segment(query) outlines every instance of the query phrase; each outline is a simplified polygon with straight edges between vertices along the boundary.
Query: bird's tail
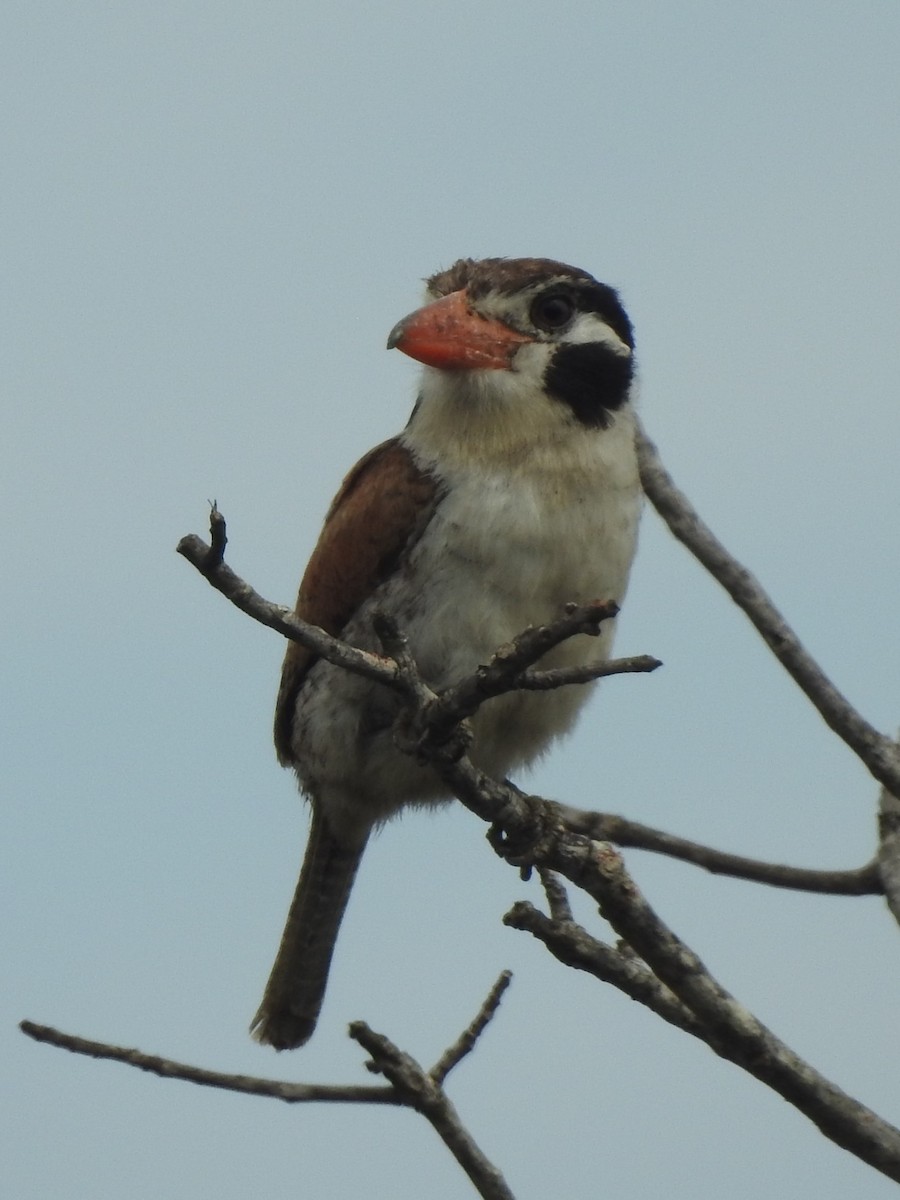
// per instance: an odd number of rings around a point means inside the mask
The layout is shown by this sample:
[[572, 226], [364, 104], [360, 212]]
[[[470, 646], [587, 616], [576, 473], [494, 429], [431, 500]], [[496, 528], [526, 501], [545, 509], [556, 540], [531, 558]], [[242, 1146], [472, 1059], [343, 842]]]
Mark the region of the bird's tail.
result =
[[300, 875], [278, 951], [260, 1007], [251, 1024], [252, 1036], [260, 1043], [273, 1045], [278, 1050], [295, 1048], [304, 1044], [313, 1033], [323, 1001], [332, 957], [340, 925], [366, 843], [367, 833], [349, 842], [335, 837], [322, 813], [314, 805], [309, 838]]

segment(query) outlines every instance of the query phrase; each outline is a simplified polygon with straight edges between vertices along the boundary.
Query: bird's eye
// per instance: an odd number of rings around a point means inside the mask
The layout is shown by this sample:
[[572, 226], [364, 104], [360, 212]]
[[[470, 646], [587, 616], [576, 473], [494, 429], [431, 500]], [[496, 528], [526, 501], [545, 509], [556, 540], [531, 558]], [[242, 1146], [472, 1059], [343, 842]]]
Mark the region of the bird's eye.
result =
[[564, 293], [553, 292], [537, 297], [532, 304], [530, 312], [531, 319], [536, 326], [547, 331], [552, 331], [560, 329], [570, 321], [575, 312], [575, 304], [572, 298]]

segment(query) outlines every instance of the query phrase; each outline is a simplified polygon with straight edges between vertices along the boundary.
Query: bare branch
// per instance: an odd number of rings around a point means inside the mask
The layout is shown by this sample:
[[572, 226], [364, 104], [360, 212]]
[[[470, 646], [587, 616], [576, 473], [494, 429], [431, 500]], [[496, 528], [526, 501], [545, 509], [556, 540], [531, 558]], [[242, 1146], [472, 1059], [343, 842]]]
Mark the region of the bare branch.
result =
[[219, 565], [224, 561], [224, 556], [227, 543], [227, 532], [225, 519], [218, 509], [217, 502], [213, 500], [210, 511], [210, 549], [208, 563], [209, 568]]
[[887, 900], [888, 907], [895, 919], [900, 923], [900, 799], [882, 786], [880, 791], [878, 824], [879, 840], [876, 863], [879, 879]]
[[[597, 635], [603, 622], [618, 615], [618, 606], [610, 601], [595, 601], [584, 605], [568, 604], [560, 617], [547, 625], [530, 627], [497, 651], [490, 663], [438, 696], [423, 682], [410, 655], [405, 636], [384, 613], [375, 614], [374, 627], [389, 659], [362, 651], [299, 619], [291, 610], [266, 600], [222, 561], [227, 540], [225, 519], [213, 502], [211, 510], [211, 545], [194, 535], [182, 537], [176, 551], [188, 560], [211, 584], [244, 613], [337, 666], [374, 679], [404, 694], [412, 709], [428, 713], [428, 738], [447, 741], [454, 736], [465, 718], [472, 715], [486, 700], [520, 688], [542, 690], [589, 682], [606, 675], [650, 672], [662, 664], [647, 655], [580, 668], [534, 671], [528, 669], [550, 649], [577, 634]], [[410, 729], [407, 748], [412, 754], [416, 733]], [[455, 738], [460, 753], [468, 739]]]
[[[473, 713], [487, 700], [520, 688], [523, 674], [551, 649], [578, 634], [597, 636], [603, 623], [615, 617], [619, 610], [615, 602], [598, 600], [587, 604], [567, 604], [562, 615], [546, 625], [529, 627], [496, 651], [490, 662], [442, 693], [426, 711], [427, 724], [431, 737], [439, 739]], [[588, 679], [573, 679], [572, 682], [586, 682], [595, 676], [589, 674]], [[553, 682], [549, 686], [561, 686]]]
[[807, 651], [753, 575], [727, 552], [665, 470], [655, 446], [639, 427], [637, 443], [641, 479], [645, 493], [676, 538], [682, 542], [724, 588], [748, 617], [775, 656], [815, 707], [828, 725], [856, 754], [878, 782], [900, 797], [900, 750], [895, 742], [871, 726], [838, 690]]
[[434, 1082], [440, 1085], [460, 1061], [474, 1049], [478, 1039], [484, 1031], [498, 1009], [502, 998], [512, 979], [512, 973], [506, 969], [498, 977], [473, 1020], [454, 1043], [443, 1054], [429, 1073]]
[[419, 673], [414, 659], [409, 649], [408, 638], [398, 627], [392, 616], [378, 610], [373, 616], [373, 628], [380, 641], [386, 655], [393, 660], [397, 670], [397, 680], [402, 690], [412, 705], [421, 709], [429, 709], [438, 699], [437, 694], [424, 682]]
[[638, 673], [650, 673], [663, 665], [661, 661], [648, 655], [642, 655], [616, 659], [582, 667], [574, 667], [539, 670], [527, 669], [516, 678], [516, 687], [525, 690], [549, 690], [577, 684], [583, 684], [615, 675]]
[[543, 868], [539, 868], [539, 877], [547, 899], [552, 919], [556, 923], [568, 924], [574, 922], [574, 918], [567, 892], [560, 878], [550, 870]]
[[612, 846], [566, 832], [559, 807], [487, 777], [466, 758], [450, 761], [437, 755], [433, 766], [463, 803], [482, 818], [495, 823], [494, 847], [517, 866], [526, 861], [557, 872], [588, 893], [598, 903], [602, 916], [701, 1024], [704, 1039], [719, 1055], [734, 1062], [782, 1096], [817, 1125], [828, 1138], [900, 1183], [900, 1131], [832, 1084], [785, 1045], [738, 1002], [709, 974], [697, 955], [668, 929], [646, 902]]
[[207, 1070], [130, 1048], [121, 1047], [64, 1033], [53, 1028], [22, 1020], [19, 1028], [30, 1038], [79, 1054], [95, 1058], [114, 1060], [159, 1076], [241, 1093], [278, 1099], [290, 1103], [322, 1102], [387, 1104], [397, 1106], [403, 1103], [391, 1087], [373, 1087], [299, 1084]]
[[164, 1077], [241, 1093], [278, 1099], [290, 1103], [324, 1102], [385, 1104], [413, 1108], [427, 1118], [485, 1200], [514, 1200], [499, 1170], [492, 1165], [468, 1133], [441, 1085], [448, 1074], [471, 1050], [499, 1007], [500, 1001], [513, 976], [505, 970], [496, 981], [473, 1021], [444, 1053], [431, 1072], [425, 1072], [414, 1059], [360, 1021], [350, 1026], [350, 1035], [371, 1054], [375, 1062], [369, 1065], [388, 1079], [389, 1087], [368, 1087], [298, 1084], [203, 1069], [140, 1051], [74, 1036], [30, 1021], [20, 1022], [20, 1030], [33, 1039], [90, 1057], [113, 1060]]
[[218, 556], [225, 546], [225, 521], [218, 509], [214, 509], [217, 534], [215, 546], [211, 546], [195, 535], [187, 535], [178, 543], [177, 552], [187, 559], [211, 584], [238, 608], [258, 622], [303, 645], [322, 658], [352, 672], [374, 679], [396, 690], [402, 690], [395, 663], [352, 647], [322, 630], [299, 619], [291, 610], [266, 600], [224, 563]]
[[641, 960], [632, 954], [624, 953], [593, 937], [582, 927], [571, 920], [563, 921], [546, 916], [528, 902], [518, 902], [504, 917], [504, 924], [512, 928], [531, 933], [564, 965], [586, 972], [615, 987], [630, 998], [646, 1006], [669, 1023], [702, 1040], [706, 1040], [701, 1023], [647, 967]]
[[500, 1172], [486, 1157], [472, 1139], [440, 1084], [410, 1056], [401, 1051], [386, 1037], [373, 1031], [364, 1022], [354, 1022], [350, 1027], [350, 1035], [373, 1057], [371, 1068], [384, 1075], [405, 1104], [419, 1112], [428, 1120], [472, 1182], [479, 1194], [487, 1200], [515, 1200]]
[[561, 804], [560, 810], [568, 830], [601, 841], [610, 841], [621, 847], [636, 848], [664, 855], [699, 866], [713, 874], [723, 875], [783, 888], [827, 894], [853, 896], [882, 894], [883, 888], [877, 862], [873, 861], [859, 868], [851, 870], [821, 870], [770, 863], [724, 852], [627, 819], [618, 815], [584, 811]]
[[667, 927], [648, 904], [625, 869], [619, 854], [610, 845], [567, 836], [558, 840], [550, 865], [584, 889], [599, 903], [601, 914], [641, 957], [664, 985], [694, 1014], [704, 1029], [704, 1038], [717, 1054], [735, 1063], [778, 1093], [816, 1124], [827, 1137], [894, 1180], [900, 1182], [900, 1131], [830, 1082], [780, 1040], [737, 1001], [713, 978], [696, 954]]

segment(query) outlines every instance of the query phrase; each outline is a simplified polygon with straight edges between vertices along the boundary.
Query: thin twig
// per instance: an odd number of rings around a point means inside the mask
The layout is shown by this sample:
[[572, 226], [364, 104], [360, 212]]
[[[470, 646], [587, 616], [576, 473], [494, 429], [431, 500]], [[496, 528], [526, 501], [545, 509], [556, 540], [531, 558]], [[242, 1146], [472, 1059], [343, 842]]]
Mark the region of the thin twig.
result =
[[615, 675], [642, 673], [651, 673], [663, 665], [661, 661], [649, 655], [641, 655], [617, 659], [585, 666], [579, 666], [541, 670], [527, 669], [516, 678], [516, 687], [525, 690], [549, 690], [567, 686], [583, 684]]
[[460, 1061], [474, 1049], [478, 1039], [484, 1031], [498, 1009], [502, 998], [512, 979], [512, 971], [504, 970], [495, 982], [472, 1022], [443, 1054], [429, 1073], [432, 1079], [438, 1084], [442, 1084], [450, 1072], [458, 1065]]
[[574, 918], [567, 892], [560, 878], [551, 871], [540, 867], [538, 873], [547, 900], [553, 922], [557, 923], [566, 924], [573, 922]]
[[585, 972], [615, 987], [630, 998], [642, 1004], [669, 1023], [702, 1040], [706, 1041], [701, 1023], [648, 968], [638, 957], [623, 952], [593, 937], [582, 927], [571, 920], [560, 920], [547, 916], [527, 902], [517, 902], [504, 917], [504, 924], [511, 928], [530, 933], [544, 944], [557, 960], [565, 965]]
[[[187, 535], [178, 543], [177, 552], [189, 561], [211, 585], [242, 611], [258, 622], [303, 645], [320, 657], [351, 672], [374, 679], [395, 690], [403, 690], [395, 664], [390, 660], [355, 648], [328, 634], [318, 627], [300, 620], [291, 610], [266, 600], [216, 556], [213, 547], [195, 535]], [[224, 550], [224, 518], [217, 512], [217, 520], [221, 545]]]
[[568, 830], [601, 841], [610, 841], [623, 848], [635, 848], [663, 855], [701, 867], [713, 874], [729, 876], [782, 888], [826, 894], [852, 896], [882, 894], [883, 888], [876, 860], [853, 870], [831, 870], [804, 868], [772, 863], [724, 852], [627, 819], [619, 815], [584, 811], [561, 804], [559, 808]]
[[209, 569], [222, 564], [227, 544], [227, 532], [225, 518], [218, 509], [217, 502], [213, 500], [210, 510], [210, 547], [208, 565]]
[[440, 1084], [409, 1055], [401, 1051], [386, 1037], [373, 1031], [364, 1022], [354, 1022], [350, 1027], [350, 1034], [373, 1058], [372, 1068], [386, 1077], [403, 1102], [425, 1116], [462, 1168], [484, 1200], [515, 1200], [501, 1172], [491, 1163], [472, 1139]]
[[808, 652], [754, 576], [724, 548], [665, 470], [655, 446], [639, 427], [637, 438], [638, 457], [642, 484], [648, 498], [676, 538], [681, 541], [723, 587], [747, 616], [775, 656], [815, 707], [828, 725], [856, 754], [874, 777], [896, 795], [900, 796], [900, 749], [894, 741], [871, 726], [838, 690]]
[[879, 838], [876, 866], [879, 880], [885, 894], [888, 907], [897, 922], [900, 923], [900, 799], [884, 788], [880, 789], [878, 822]]
[[[587, 604], [568, 603], [560, 617], [544, 625], [529, 627], [496, 651], [489, 663], [478, 668], [475, 672], [444, 691], [427, 712], [428, 724], [434, 736], [440, 737], [443, 730], [457, 726], [462, 719], [472, 716], [484, 701], [519, 689], [521, 676], [550, 650], [579, 633], [597, 637], [603, 623], [614, 618], [619, 610], [615, 602], [598, 600]], [[583, 679], [570, 682], [588, 682]]]
[[395, 1091], [389, 1087], [299, 1084], [204, 1069], [140, 1051], [83, 1038], [26, 1020], [20, 1023], [20, 1029], [30, 1038], [79, 1054], [95, 1058], [113, 1060], [159, 1076], [241, 1093], [278, 1099], [290, 1103], [324, 1102], [385, 1104], [396, 1106], [402, 1103]]
[[407, 636], [401, 631], [393, 617], [383, 611], [377, 611], [373, 616], [373, 627], [386, 656], [395, 663], [397, 674], [397, 680], [411, 706], [427, 711], [437, 700], [437, 695], [423, 680], [410, 650]]
[[388, 1087], [369, 1087], [299, 1084], [207, 1070], [140, 1051], [74, 1036], [30, 1021], [22, 1021], [19, 1028], [30, 1038], [79, 1054], [116, 1061], [164, 1077], [241, 1093], [278, 1099], [290, 1103], [326, 1102], [383, 1104], [411, 1107], [423, 1114], [448, 1147], [484, 1200], [515, 1200], [498, 1169], [492, 1165], [468, 1133], [442, 1087], [446, 1075], [471, 1051], [493, 1016], [511, 979], [511, 972], [504, 971], [492, 987], [474, 1020], [445, 1052], [431, 1072], [424, 1071], [414, 1059], [360, 1021], [351, 1025], [349, 1034], [373, 1056], [375, 1070], [389, 1080]]

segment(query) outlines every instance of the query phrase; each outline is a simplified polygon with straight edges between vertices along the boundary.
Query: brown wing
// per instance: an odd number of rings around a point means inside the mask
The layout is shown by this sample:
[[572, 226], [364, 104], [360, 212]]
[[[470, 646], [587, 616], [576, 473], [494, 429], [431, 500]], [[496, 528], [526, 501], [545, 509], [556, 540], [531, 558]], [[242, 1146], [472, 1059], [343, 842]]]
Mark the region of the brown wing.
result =
[[[328, 512], [320, 537], [301, 581], [295, 612], [300, 618], [336, 636], [375, 587], [388, 576], [405, 548], [423, 529], [434, 508], [438, 486], [434, 477], [420, 470], [405, 447], [395, 437], [372, 449], [347, 475]], [[286, 766], [294, 761], [291, 738], [296, 696], [316, 656], [296, 642], [290, 642], [285, 656], [275, 713], [274, 736], [279, 761]]]

